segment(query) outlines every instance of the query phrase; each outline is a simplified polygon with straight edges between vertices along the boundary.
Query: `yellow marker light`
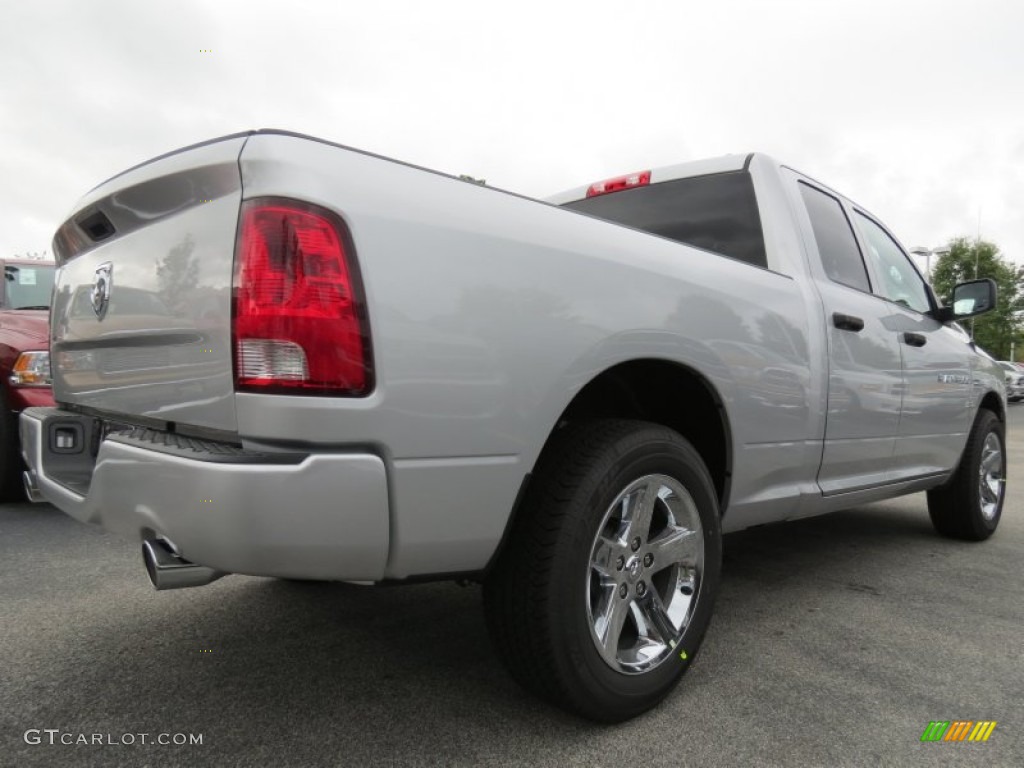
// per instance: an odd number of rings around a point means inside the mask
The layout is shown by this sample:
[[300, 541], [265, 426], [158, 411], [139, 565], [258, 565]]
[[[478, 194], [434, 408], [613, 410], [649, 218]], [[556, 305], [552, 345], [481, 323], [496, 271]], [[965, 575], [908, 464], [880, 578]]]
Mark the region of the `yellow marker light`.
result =
[[51, 385], [50, 360], [49, 351], [30, 351], [21, 353], [14, 364], [9, 380], [10, 385], [24, 387], [47, 387]]
[[680, 657], [683, 661], [688, 659], [688, 655], [686, 651], [684, 650], [683, 649], [680, 653]]

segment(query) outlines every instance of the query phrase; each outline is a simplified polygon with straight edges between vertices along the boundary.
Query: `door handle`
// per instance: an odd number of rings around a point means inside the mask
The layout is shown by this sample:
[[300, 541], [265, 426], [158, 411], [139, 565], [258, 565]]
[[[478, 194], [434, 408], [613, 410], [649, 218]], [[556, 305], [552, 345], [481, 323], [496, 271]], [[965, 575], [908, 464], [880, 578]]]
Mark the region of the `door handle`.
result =
[[864, 327], [864, 323], [863, 319], [851, 315], [835, 312], [832, 316], [834, 326], [838, 329], [856, 332], [861, 331]]
[[904, 341], [907, 345], [917, 347], [923, 347], [927, 342], [927, 337], [922, 334], [911, 332], [905, 332], [903, 335]]

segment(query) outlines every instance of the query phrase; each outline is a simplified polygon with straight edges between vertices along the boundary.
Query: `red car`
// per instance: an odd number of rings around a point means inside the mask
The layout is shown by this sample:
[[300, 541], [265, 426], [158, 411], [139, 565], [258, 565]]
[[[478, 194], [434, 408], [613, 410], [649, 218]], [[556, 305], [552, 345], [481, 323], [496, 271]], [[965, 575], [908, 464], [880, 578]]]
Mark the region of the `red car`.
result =
[[0, 259], [5, 278], [0, 293], [0, 380], [2, 407], [0, 414], [0, 499], [20, 498], [23, 494], [22, 473], [23, 468], [18, 435], [18, 416], [23, 409], [33, 406], [50, 406], [54, 404], [51, 387], [49, 352], [49, 308], [56, 266], [53, 262], [23, 259]]

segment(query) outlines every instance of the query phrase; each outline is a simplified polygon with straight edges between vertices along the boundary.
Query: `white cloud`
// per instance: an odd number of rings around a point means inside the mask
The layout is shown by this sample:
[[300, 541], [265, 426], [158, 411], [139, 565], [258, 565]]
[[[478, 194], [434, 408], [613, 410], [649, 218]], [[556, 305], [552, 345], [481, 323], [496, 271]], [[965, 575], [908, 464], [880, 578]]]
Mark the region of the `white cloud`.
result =
[[1024, 263], [1024, 229], [1018, 201], [1024, 197], [1024, 110], [1019, 99], [1024, 50], [1017, 42], [1024, 6], [1010, 0], [972, 3], [864, 0], [858, 2], [722, 0], [715, 2], [456, 2], [176, 2], [43, 2], [6, 5], [0, 23], [0, 252], [42, 250], [78, 196], [103, 179], [151, 156], [206, 138], [254, 127], [281, 126], [445, 171], [485, 177], [493, 185], [538, 196], [610, 175], [727, 152], [766, 151], [839, 189], [877, 213], [909, 245], [935, 245], [956, 234], [975, 234], [980, 209], [982, 234]]

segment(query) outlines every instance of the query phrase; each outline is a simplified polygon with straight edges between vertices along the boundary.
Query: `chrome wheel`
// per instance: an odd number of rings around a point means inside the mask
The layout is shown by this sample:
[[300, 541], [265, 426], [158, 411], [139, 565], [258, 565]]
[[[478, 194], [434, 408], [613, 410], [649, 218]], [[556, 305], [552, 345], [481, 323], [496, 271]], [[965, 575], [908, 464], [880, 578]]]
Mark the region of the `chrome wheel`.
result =
[[671, 654], [691, 618], [699, 592], [704, 562], [703, 537], [699, 514], [693, 498], [679, 482], [669, 476], [656, 474], [642, 477], [628, 485], [616, 498], [605, 513], [591, 548], [586, 590], [587, 614], [592, 639], [603, 660], [616, 671], [632, 674], [644, 673], [659, 665]]
[[979, 496], [982, 514], [986, 520], [992, 520], [998, 509], [1004, 485], [1003, 468], [1003, 456], [1001, 443], [997, 434], [991, 432], [986, 436], [982, 449], [979, 467]]

